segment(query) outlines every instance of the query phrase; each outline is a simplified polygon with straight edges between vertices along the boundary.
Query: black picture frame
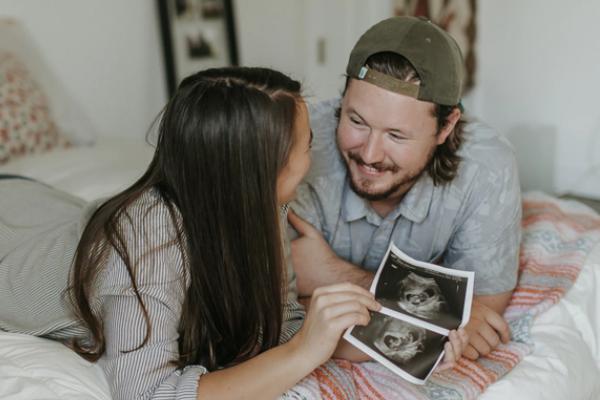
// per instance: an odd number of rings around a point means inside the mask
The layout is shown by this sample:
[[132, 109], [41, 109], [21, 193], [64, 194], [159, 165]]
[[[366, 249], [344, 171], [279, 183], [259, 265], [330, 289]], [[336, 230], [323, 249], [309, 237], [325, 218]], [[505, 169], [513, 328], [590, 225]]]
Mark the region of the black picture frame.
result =
[[161, 34], [166, 80], [169, 97], [173, 94], [180, 81], [190, 74], [203, 69], [214, 67], [238, 65], [238, 52], [232, 0], [156, 0]]

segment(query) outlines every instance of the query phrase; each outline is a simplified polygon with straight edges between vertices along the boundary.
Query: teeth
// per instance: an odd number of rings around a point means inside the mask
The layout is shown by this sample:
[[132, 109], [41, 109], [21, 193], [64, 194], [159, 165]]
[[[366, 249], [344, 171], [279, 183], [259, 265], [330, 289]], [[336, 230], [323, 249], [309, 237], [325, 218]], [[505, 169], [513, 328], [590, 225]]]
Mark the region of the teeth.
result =
[[364, 165], [363, 168], [368, 171], [371, 172], [376, 173], [374, 172], [378, 172], [380, 171], [376, 168]]

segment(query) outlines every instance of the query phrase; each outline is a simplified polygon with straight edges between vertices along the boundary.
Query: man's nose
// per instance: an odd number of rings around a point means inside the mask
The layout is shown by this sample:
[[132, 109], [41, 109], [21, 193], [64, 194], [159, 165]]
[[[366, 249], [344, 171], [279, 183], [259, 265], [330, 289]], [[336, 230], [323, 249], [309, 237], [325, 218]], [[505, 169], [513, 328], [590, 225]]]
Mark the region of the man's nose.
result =
[[366, 142], [363, 145], [361, 151], [361, 157], [363, 161], [367, 164], [372, 164], [380, 162], [384, 160], [383, 136], [375, 132], [370, 132]]

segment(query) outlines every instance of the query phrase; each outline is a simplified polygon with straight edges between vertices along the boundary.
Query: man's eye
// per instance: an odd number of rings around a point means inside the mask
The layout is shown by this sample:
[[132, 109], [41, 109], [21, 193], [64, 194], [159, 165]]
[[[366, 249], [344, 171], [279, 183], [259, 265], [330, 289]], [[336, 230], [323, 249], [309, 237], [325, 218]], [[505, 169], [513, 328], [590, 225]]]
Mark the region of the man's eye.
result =
[[358, 125], [362, 125], [362, 121], [359, 120], [355, 118], [350, 117], [351, 122]]
[[401, 141], [405, 138], [401, 135], [396, 133], [391, 132], [387, 134], [391, 137], [392, 140], [397, 141]]

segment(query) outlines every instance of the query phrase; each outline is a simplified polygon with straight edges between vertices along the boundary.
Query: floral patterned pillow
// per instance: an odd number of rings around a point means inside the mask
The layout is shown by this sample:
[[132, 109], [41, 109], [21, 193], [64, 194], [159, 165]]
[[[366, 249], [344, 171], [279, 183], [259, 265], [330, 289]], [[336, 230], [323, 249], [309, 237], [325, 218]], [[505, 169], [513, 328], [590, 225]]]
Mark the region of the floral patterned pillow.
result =
[[14, 158], [29, 154], [44, 152], [57, 147], [64, 147], [69, 146], [69, 141], [60, 134], [50, 112], [47, 100], [39, 85], [34, 81], [26, 67], [14, 54], [7, 52], [0, 52], [0, 164], [5, 163]]

